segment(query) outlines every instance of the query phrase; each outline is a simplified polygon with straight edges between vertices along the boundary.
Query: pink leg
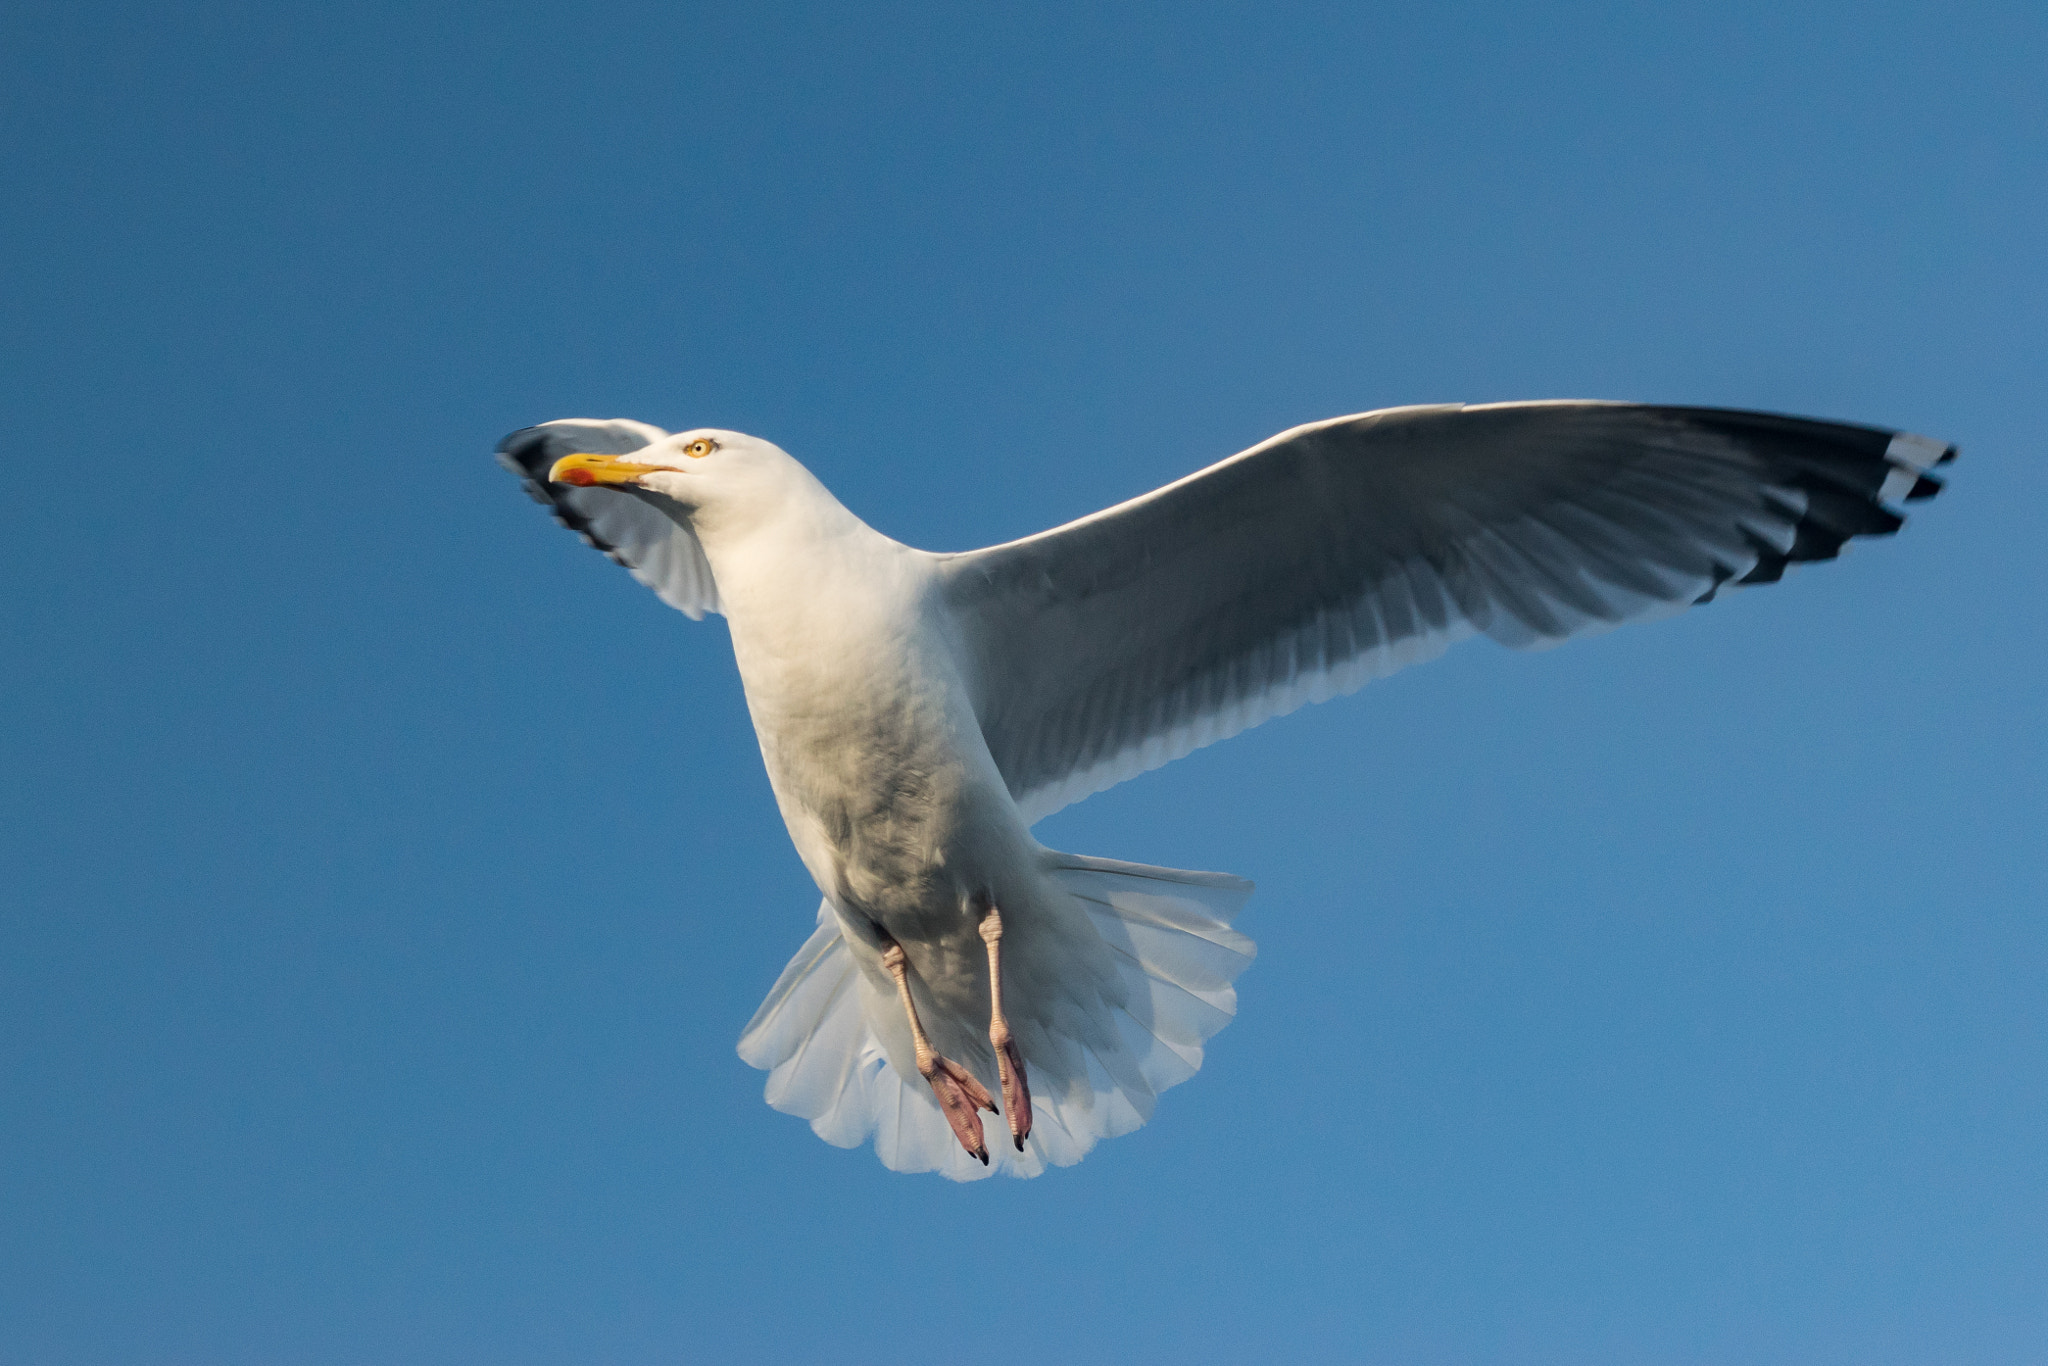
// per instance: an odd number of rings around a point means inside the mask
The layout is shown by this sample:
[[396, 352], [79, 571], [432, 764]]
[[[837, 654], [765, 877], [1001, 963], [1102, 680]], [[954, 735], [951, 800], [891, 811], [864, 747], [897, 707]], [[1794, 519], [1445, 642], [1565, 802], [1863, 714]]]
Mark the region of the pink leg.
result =
[[1021, 1152], [1032, 1127], [1031, 1101], [1024, 1064], [1002, 1009], [1000, 951], [1003, 928], [999, 912], [992, 904], [979, 929], [988, 950], [991, 1003], [990, 1039], [996, 1051], [1004, 1105], [1016, 1150]]
[[989, 1158], [977, 1109], [996, 1110], [990, 1095], [968, 1071], [933, 1051], [920, 1023], [908, 986], [906, 957], [900, 945], [892, 943], [883, 953], [882, 963], [893, 977], [913, 1035], [917, 1069], [929, 1083], [952, 1130], [964, 1149], [987, 1166]]

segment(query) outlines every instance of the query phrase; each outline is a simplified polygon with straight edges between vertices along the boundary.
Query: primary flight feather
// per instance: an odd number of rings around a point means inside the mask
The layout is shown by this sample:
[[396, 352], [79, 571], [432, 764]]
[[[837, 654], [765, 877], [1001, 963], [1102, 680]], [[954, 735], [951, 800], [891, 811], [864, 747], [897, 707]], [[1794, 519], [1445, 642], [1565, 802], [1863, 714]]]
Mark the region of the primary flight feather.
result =
[[[1893, 505], [1931, 496], [1955, 448], [1908, 433], [1750, 412], [1578, 401], [1394, 408], [1305, 425], [1152, 493], [1037, 536], [961, 555], [918, 551], [873, 532], [779, 447], [736, 432], [572, 418], [510, 435], [499, 456], [560, 519], [687, 615], [725, 614], [770, 781], [797, 850], [824, 895], [816, 927], [741, 1037], [740, 1056], [770, 1073], [766, 1098], [842, 1147], [871, 1140], [885, 1165], [967, 1179], [998, 1170], [1031, 1176], [1147, 1121], [1158, 1094], [1199, 1069], [1205, 1041], [1235, 1013], [1233, 981], [1255, 949], [1229, 922], [1252, 888], [1243, 879], [1058, 853], [1037, 844], [1030, 825], [1069, 803], [1298, 706], [1339, 695], [1481, 632], [1512, 645], [1540, 645], [1705, 601], [1726, 585], [1774, 582], [1790, 563], [1834, 557], [1852, 537], [1890, 535], [1904, 520]], [[981, 1111], [1001, 1117], [1004, 1141], [987, 1141]]]

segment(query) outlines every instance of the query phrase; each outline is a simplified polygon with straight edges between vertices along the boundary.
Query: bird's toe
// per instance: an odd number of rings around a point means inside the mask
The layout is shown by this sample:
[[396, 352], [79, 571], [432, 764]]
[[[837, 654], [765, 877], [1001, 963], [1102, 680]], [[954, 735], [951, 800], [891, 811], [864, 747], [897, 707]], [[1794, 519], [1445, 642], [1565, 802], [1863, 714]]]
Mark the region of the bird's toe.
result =
[[928, 1078], [933, 1092], [956, 1138], [967, 1153], [986, 1165], [989, 1160], [978, 1109], [996, 1110], [993, 1100], [985, 1088], [966, 1070], [947, 1058], [934, 1056]]

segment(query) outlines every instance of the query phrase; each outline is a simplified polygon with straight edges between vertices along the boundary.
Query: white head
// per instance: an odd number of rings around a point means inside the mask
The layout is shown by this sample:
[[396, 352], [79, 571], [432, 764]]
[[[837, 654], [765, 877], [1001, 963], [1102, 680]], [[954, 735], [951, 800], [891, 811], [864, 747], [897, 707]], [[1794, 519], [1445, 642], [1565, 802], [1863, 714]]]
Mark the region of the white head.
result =
[[741, 533], [791, 514], [814, 514], [830, 508], [843, 513], [836, 500], [800, 463], [772, 443], [738, 432], [715, 429], [695, 429], [675, 434], [624, 455], [578, 453], [559, 458], [547, 473], [549, 481], [580, 486], [611, 486], [658, 495], [679, 505], [698, 534], [719, 537]]

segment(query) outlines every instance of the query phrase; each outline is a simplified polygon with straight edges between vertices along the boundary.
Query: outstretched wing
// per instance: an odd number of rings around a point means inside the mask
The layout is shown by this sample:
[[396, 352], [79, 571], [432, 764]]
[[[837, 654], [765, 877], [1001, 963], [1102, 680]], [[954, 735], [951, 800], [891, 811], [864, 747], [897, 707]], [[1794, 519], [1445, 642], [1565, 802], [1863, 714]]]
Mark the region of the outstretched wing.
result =
[[948, 599], [966, 647], [980, 721], [995, 760], [1029, 820], [1301, 705], [1348, 692], [1479, 632], [1516, 646], [1538, 646], [1707, 600], [1724, 584], [1774, 582], [1789, 563], [1834, 557], [1851, 537], [1894, 533], [1904, 518], [1885, 504], [1931, 496], [1941, 485], [1925, 473], [1955, 449], [1913, 434], [1750, 412], [1570, 401], [1394, 408], [1301, 426], [1162, 489], [1035, 537], [939, 560]]
[[603, 486], [579, 487], [549, 483], [545, 474], [556, 460], [573, 453], [625, 455], [668, 436], [662, 429], [630, 420], [569, 419], [549, 422], [512, 433], [498, 445], [498, 460], [520, 478], [532, 498], [551, 507], [558, 521], [621, 565], [671, 605], [696, 620], [721, 608], [710, 566], [692, 529], [634, 490]]

